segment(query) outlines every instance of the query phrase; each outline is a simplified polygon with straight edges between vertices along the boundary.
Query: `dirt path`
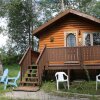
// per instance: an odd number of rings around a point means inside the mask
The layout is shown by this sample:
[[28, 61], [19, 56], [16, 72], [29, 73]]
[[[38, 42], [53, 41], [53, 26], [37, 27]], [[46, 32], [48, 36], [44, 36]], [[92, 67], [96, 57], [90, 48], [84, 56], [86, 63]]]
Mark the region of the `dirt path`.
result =
[[9, 92], [4, 95], [8, 97], [9, 97], [9, 98], [18, 100], [21, 99], [28, 100], [26, 99], [31, 100], [90, 100], [87, 98], [80, 98], [76, 96], [77, 97], [63, 97], [51, 95], [47, 93], [44, 93], [46, 92], [39, 90], [41, 91], [35, 92], [29, 92], [17, 91]]

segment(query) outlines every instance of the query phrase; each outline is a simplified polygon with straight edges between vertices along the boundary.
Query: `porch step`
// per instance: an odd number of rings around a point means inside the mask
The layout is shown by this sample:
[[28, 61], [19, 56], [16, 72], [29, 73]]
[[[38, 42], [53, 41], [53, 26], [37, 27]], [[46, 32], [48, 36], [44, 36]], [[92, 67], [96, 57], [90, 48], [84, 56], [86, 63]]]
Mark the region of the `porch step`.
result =
[[37, 71], [37, 69], [28, 69], [28, 72], [31, 73], [36, 73]]
[[25, 81], [21, 81], [20, 84], [22, 86], [37, 86], [38, 84], [38, 82], [37, 81], [31, 82]]
[[36, 84], [38, 82], [32, 82], [22, 81], [19, 83], [31, 84]]
[[25, 88], [30, 87], [34, 87], [34, 88], [38, 86], [38, 82], [37, 69], [37, 65], [31, 65], [29, 66], [28, 67], [28, 68], [23, 78], [22, 77], [22, 81], [20, 83], [20, 87], [25, 87], [23, 88], [27, 87]]
[[27, 69], [30, 71], [37, 71], [37, 69]]
[[38, 77], [25, 77], [25, 79], [38, 79]]
[[30, 77], [37, 77], [37, 73], [28, 73], [27, 76]]
[[29, 82], [33, 81], [31, 82], [35, 81], [38, 81], [38, 77], [25, 77], [25, 81], [31, 81]]
[[27, 67], [29, 68], [27, 69], [37, 69], [37, 65], [31, 65]]
[[16, 91], [22, 91], [31, 92], [35, 92], [39, 90], [40, 88], [38, 86], [32, 87], [34, 86], [19, 86], [21, 87], [17, 87], [17, 88], [13, 90]]

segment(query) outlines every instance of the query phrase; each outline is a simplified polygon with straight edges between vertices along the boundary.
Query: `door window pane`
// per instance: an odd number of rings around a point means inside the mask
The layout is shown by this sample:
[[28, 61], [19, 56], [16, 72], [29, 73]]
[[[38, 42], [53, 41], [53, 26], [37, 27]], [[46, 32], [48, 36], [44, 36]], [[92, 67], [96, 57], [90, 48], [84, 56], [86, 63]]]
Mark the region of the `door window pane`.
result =
[[75, 35], [71, 33], [67, 36], [67, 45], [68, 47], [72, 47], [76, 46], [76, 42]]

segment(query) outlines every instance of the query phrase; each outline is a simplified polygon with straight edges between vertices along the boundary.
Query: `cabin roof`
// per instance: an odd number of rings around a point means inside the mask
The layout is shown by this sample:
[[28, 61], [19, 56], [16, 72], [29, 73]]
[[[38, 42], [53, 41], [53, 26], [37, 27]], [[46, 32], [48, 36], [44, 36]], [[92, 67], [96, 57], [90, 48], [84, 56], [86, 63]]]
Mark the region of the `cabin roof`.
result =
[[79, 16], [83, 18], [85, 18], [92, 21], [100, 24], [100, 19], [97, 18], [93, 16], [88, 15], [79, 11], [74, 10], [70, 9], [68, 10], [66, 10], [60, 13], [55, 17], [45, 23], [33, 31], [33, 35], [38, 35], [41, 30], [42, 32], [42, 30], [47, 28], [45, 27], [47, 27], [55, 22], [65, 16], [69, 14], [73, 14]]

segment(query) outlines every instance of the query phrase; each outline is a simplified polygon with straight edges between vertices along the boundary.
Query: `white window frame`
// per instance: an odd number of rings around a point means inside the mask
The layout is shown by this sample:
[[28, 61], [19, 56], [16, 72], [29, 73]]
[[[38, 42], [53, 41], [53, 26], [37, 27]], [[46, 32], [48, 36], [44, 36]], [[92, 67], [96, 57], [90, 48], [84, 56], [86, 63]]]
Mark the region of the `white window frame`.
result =
[[71, 32], [74, 36], [75, 34], [76, 42], [76, 46], [78, 46], [78, 32], [79, 34], [78, 30], [75, 30], [71, 31], [65, 31], [64, 34], [64, 47], [68, 47], [67, 44], [67, 37]]
[[99, 32], [100, 34], [100, 31], [95, 31], [91, 32], [89, 31], [85, 31], [87, 32], [82, 32], [83, 36], [82, 34], [83, 41], [82, 45], [83, 43], [83, 46], [87, 46], [85, 44], [85, 40], [84, 33], [89, 33], [90, 35], [90, 42], [92, 47], [93, 45], [93, 33], [95, 33]]

